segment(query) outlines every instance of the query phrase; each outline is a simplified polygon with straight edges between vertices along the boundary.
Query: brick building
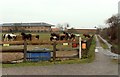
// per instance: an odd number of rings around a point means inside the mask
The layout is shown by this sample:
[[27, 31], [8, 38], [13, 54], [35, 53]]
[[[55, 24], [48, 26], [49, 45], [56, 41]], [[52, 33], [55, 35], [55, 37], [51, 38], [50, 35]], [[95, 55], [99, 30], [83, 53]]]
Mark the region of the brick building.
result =
[[7, 23], [1, 24], [0, 29], [0, 31], [5, 32], [20, 32], [24, 31], [29, 32], [50, 32], [51, 30], [51, 26], [55, 26], [47, 23], [42, 22], [40, 23]]

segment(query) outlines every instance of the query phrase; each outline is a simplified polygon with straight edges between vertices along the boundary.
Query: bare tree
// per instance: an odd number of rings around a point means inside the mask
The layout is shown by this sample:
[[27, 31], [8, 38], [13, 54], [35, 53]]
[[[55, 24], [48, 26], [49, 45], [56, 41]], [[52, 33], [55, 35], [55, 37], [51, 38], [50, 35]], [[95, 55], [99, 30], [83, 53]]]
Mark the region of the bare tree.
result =
[[63, 31], [63, 25], [61, 24], [57, 24], [57, 27], [61, 30], [59, 31]]
[[68, 27], [69, 27], [71, 26], [67, 23], [63, 23], [65, 24], [57, 24], [57, 27], [62, 31], [67, 31]]
[[118, 31], [119, 33], [118, 29], [120, 22], [119, 16], [117, 15], [113, 15], [113, 16], [109, 18], [106, 22], [109, 26], [110, 26], [108, 31], [109, 31], [111, 39], [112, 40], [116, 40], [118, 37]]

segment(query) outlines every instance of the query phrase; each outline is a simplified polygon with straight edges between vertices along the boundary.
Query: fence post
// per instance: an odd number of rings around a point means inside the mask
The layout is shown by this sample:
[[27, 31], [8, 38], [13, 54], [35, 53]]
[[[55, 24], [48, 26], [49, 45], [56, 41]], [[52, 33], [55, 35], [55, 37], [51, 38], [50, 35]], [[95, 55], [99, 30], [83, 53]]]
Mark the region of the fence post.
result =
[[27, 56], [27, 42], [25, 38], [24, 43], [24, 62], [28, 61], [27, 60], [26, 58]]
[[81, 37], [79, 37], [79, 57], [81, 60]]
[[56, 59], [56, 41], [54, 41], [53, 46], [53, 61], [57, 60]]

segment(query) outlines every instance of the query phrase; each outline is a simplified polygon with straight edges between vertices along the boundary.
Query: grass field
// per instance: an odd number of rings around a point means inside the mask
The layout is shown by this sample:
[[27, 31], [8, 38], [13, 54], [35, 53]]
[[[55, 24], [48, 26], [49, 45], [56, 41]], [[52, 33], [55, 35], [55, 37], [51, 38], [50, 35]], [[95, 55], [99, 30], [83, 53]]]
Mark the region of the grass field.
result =
[[[32, 35], [39, 35], [41, 40], [49, 40], [50, 37], [50, 33], [30, 33], [30, 34], [32, 34]], [[17, 36], [20, 36], [21, 35], [21, 33], [13, 33], [16, 34]], [[6, 33], [0, 33], [1, 36], [2, 34], [6, 34]], [[28, 33], [29, 34], [29, 33]]]

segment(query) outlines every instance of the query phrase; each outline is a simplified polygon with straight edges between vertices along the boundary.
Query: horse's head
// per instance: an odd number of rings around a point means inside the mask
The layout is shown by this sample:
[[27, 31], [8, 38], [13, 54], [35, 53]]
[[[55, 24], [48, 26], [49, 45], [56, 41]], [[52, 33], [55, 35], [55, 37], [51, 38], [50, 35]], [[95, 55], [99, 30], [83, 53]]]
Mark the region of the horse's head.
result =
[[64, 32], [63, 30], [63, 34], [66, 34], [65, 30]]
[[23, 33], [22, 31], [21, 35], [25, 35], [24, 31]]
[[51, 33], [51, 36], [57, 36], [57, 34], [55, 33]]
[[84, 32], [83, 36], [87, 35], [85, 34]]
[[53, 34], [55, 33], [51, 33], [51, 36], [55, 35]]

